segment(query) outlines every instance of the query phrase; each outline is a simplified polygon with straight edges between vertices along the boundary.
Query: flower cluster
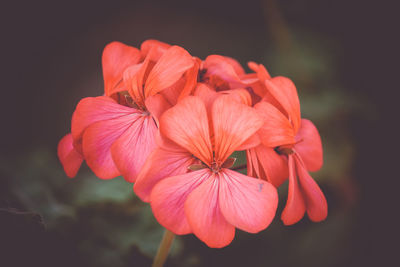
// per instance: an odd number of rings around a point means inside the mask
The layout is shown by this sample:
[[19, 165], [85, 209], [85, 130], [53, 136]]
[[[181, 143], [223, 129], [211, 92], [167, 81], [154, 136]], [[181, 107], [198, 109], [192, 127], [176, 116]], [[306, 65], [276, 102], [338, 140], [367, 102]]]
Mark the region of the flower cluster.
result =
[[[150, 203], [155, 217], [161, 225], [176, 234], [194, 234], [210, 247], [224, 247], [233, 240], [236, 228], [253, 234], [268, 227], [275, 216], [278, 203], [277, 188], [289, 178], [288, 199], [280, 218], [286, 226], [300, 221], [306, 212], [311, 220], [316, 222], [324, 220], [327, 215], [327, 203], [323, 193], [308, 172], [316, 171], [322, 167], [322, 147], [319, 133], [311, 121], [301, 118], [299, 101], [296, 88], [290, 79], [283, 77], [271, 77], [263, 65], [252, 62], [247, 63], [252, 73], [247, 73], [235, 59], [218, 55], [210, 55], [204, 60], [191, 56], [185, 49], [153, 40], [143, 42], [139, 49], [116, 42], [108, 44], [104, 50], [102, 60], [104, 83], [104, 95], [81, 99], [72, 115], [71, 132], [61, 139], [58, 148], [58, 155], [68, 177], [74, 177], [84, 160], [99, 178], [110, 179], [121, 175], [129, 182], [134, 183], [134, 191], [144, 201]], [[232, 169], [235, 159], [231, 156], [234, 151], [247, 151], [247, 176]]]

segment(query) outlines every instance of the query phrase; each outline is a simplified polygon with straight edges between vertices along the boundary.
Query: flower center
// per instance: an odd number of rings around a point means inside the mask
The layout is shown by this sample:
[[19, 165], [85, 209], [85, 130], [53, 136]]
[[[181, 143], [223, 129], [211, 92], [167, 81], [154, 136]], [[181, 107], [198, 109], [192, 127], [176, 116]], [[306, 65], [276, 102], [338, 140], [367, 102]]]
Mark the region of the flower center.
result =
[[218, 173], [220, 170], [221, 169], [221, 165], [214, 161], [211, 165], [210, 168], [214, 173]]
[[231, 157], [233, 158], [228, 158], [225, 162], [221, 164], [216, 162], [217, 161], [213, 161], [210, 166], [208, 166], [204, 163], [202, 162], [193, 164], [188, 167], [189, 170], [194, 171], [206, 168], [209, 168], [212, 172], [217, 173], [223, 168], [231, 168], [234, 164], [236, 160], [236, 158]]

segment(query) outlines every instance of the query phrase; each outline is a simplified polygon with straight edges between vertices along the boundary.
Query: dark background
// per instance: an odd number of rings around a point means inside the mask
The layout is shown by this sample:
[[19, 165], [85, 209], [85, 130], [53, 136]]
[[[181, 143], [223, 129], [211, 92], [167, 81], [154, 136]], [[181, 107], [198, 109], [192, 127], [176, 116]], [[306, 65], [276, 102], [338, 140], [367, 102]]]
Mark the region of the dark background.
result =
[[298, 89], [304, 117], [312, 119], [319, 129], [323, 140], [325, 163], [323, 169], [313, 175], [327, 196], [330, 214], [325, 222], [314, 224], [306, 218], [295, 226], [283, 227], [279, 219], [285, 200], [285, 188], [281, 192], [281, 201], [276, 219], [268, 229], [256, 235], [238, 231], [233, 243], [224, 249], [210, 249], [191, 235], [178, 238], [166, 266], [377, 266], [394, 265], [399, 242], [394, 242], [398, 232], [395, 217], [399, 210], [398, 204], [397, 138], [394, 129], [398, 122], [398, 97], [398, 70], [396, 37], [399, 33], [395, 6], [382, 1], [332, 1], [322, 0], [288, 1], [218, 1], [204, 0], [200, 1], [64, 1], [17, 1], [1, 4], [1, 72], [0, 205], [0, 266], [141, 266], [149, 266], [163, 232], [146, 206], [133, 195], [131, 185], [119, 178], [109, 181], [99, 181], [85, 165], [74, 179], [67, 179], [57, 158], [56, 149], [59, 139], [70, 130], [70, 117], [80, 98], [102, 94], [101, 52], [106, 44], [115, 40], [138, 47], [142, 41], [151, 38], [182, 46], [192, 54], [203, 59], [210, 54], [221, 54], [236, 58], [244, 65], [250, 60], [263, 63], [273, 76], [282, 75], [292, 78]]

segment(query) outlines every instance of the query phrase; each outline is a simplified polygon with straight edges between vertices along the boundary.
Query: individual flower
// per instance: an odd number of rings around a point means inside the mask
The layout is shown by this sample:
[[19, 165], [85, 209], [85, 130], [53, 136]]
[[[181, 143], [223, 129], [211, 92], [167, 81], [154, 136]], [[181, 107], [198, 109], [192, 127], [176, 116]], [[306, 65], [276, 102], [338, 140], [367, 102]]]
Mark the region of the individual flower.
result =
[[207, 104], [198, 96], [189, 96], [178, 102], [176, 106], [166, 111], [161, 117], [159, 145], [149, 156], [134, 186], [134, 190], [141, 199], [150, 203], [154, 214], [161, 225], [176, 234], [186, 234], [193, 233], [210, 247], [223, 247], [227, 245], [233, 240], [236, 228], [252, 233], [258, 232], [266, 228], [272, 220], [275, 214], [277, 206], [277, 193], [275, 187], [266, 181], [244, 175], [229, 169], [234, 160], [228, 157], [236, 150], [243, 149], [247, 141], [262, 125], [264, 120], [254, 109], [243, 104], [231, 95], [221, 94]]
[[[162, 112], [174, 104], [182, 93], [188, 94], [194, 86], [194, 82], [197, 77], [188, 75], [195, 66], [195, 62], [188, 52], [182, 48], [151, 40], [143, 43], [141, 50], [116, 42], [107, 45], [104, 50], [102, 59], [105, 89], [105, 96], [83, 98], [78, 104], [72, 118], [71, 128], [72, 140], [68, 137], [68, 142], [73, 141], [73, 149], [84, 157], [88, 165], [99, 178], [108, 179], [121, 175], [129, 182], [134, 182], [138, 173], [150, 152], [154, 149], [158, 118]], [[66, 170], [71, 169], [69, 162], [60, 158]], [[71, 176], [77, 173], [70, 171]], [[163, 91], [169, 91], [163, 96]]]
[[265, 78], [265, 94], [262, 101], [256, 104], [254, 108], [264, 117], [265, 122], [258, 132], [262, 144], [247, 151], [248, 161], [248, 175], [262, 177], [276, 186], [282, 184], [289, 177], [289, 190], [287, 203], [281, 217], [285, 225], [290, 225], [299, 221], [306, 212], [311, 220], [316, 222], [324, 220], [327, 215], [327, 203], [323, 193], [307, 171], [318, 171], [322, 165], [322, 145], [318, 131], [312, 122], [300, 117], [300, 106], [296, 88], [291, 80], [284, 77], [276, 77], [271, 79]]

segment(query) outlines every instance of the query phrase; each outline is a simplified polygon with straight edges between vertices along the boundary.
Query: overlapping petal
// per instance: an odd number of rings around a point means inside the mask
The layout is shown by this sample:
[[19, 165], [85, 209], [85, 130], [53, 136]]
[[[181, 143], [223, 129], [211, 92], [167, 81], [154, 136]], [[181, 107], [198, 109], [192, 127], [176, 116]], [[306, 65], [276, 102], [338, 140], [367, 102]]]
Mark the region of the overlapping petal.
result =
[[194, 189], [211, 176], [211, 171], [208, 169], [203, 169], [197, 171], [171, 177], [162, 180], [155, 186], [151, 193], [151, 206], [156, 219], [166, 228], [176, 234], [186, 234], [191, 233], [191, 228], [186, 218], [184, 206], [187, 198]]
[[285, 157], [280, 155], [272, 148], [261, 145], [256, 147], [252, 150], [255, 154], [258, 161], [258, 166], [261, 168], [265, 175], [266, 180], [272, 184], [276, 187], [278, 187], [287, 179], [289, 175], [288, 170], [288, 163]]
[[194, 161], [192, 154], [177, 145], [171, 144], [167, 148], [163, 147], [157, 147], [148, 157], [139, 174], [136, 182], [134, 186], [134, 191], [143, 201], [148, 202], [150, 201], [150, 195], [153, 188], [158, 182], [166, 178], [186, 173], [189, 167]]
[[82, 155], [74, 148], [72, 134], [68, 133], [70, 134], [65, 135], [59, 142], [57, 151], [59, 159], [63, 166], [64, 170], [68, 177], [72, 178], [75, 177], [83, 161], [84, 160]]
[[252, 108], [233, 100], [230, 96], [222, 95], [215, 100], [212, 107], [212, 117], [214, 133], [215, 147], [215, 158], [222, 163], [241, 145], [257, 131], [260, 129], [264, 121], [262, 117]]
[[300, 156], [296, 154], [295, 156], [296, 168], [298, 173], [299, 181], [307, 207], [307, 213], [311, 221], [318, 222], [326, 219], [328, 211], [327, 202], [325, 197], [323, 193], [317, 184], [314, 180], [309, 174]]
[[295, 149], [302, 159], [305, 165], [309, 171], [318, 171], [322, 167], [323, 161], [323, 152], [321, 140], [320, 136], [316, 127], [311, 121], [306, 119], [302, 119], [300, 128], [296, 136], [296, 142]]
[[71, 131], [74, 141], [80, 140], [85, 129], [90, 125], [94, 123], [99, 121], [112, 119], [127, 115], [133, 113], [132, 108], [126, 107], [119, 104], [115, 102], [112, 98], [104, 96], [97, 97], [88, 97], [81, 100], [78, 104], [72, 116]]
[[288, 160], [289, 174], [289, 187], [288, 196], [287, 200], [286, 205], [281, 215], [281, 219], [285, 225], [291, 225], [296, 223], [302, 219], [306, 210], [306, 203], [298, 182], [296, 166], [294, 160], [294, 156], [290, 155]]
[[155, 138], [157, 131], [157, 127], [152, 117], [150, 116], [141, 116], [133, 121], [123, 134], [112, 144], [111, 149], [112, 158], [115, 164], [122, 175], [128, 182], [135, 182], [137, 176], [145, 161], [150, 153], [156, 147]]
[[252, 233], [256, 233], [266, 228], [272, 221], [275, 215], [278, 203], [278, 197], [276, 188], [269, 183], [260, 179], [252, 178], [228, 169], [223, 169], [219, 174], [219, 206], [224, 217], [229, 223], [242, 230]]
[[142, 58], [146, 58], [150, 51], [152, 50], [153, 52], [149, 59], [155, 62], [156, 61], [164, 54], [167, 49], [171, 47], [169, 44], [156, 40], [150, 39], [145, 41], [141, 44], [140, 50], [142, 57]]
[[260, 136], [262, 143], [266, 146], [271, 148], [283, 145], [291, 144], [295, 143], [295, 134], [292, 126], [287, 118], [275, 107], [269, 103], [262, 101], [254, 106], [258, 112], [264, 119], [264, 123], [258, 132]]
[[289, 156], [289, 191], [287, 203], [281, 217], [285, 225], [290, 225], [296, 223], [303, 217], [305, 212], [307, 211], [308, 216], [312, 221], [317, 222], [324, 220], [327, 216], [328, 209], [325, 197], [318, 185], [309, 174], [301, 158], [298, 154], [295, 153]]
[[121, 174], [115, 164], [111, 154], [111, 145], [141, 116], [136, 113], [131, 113], [131, 114], [113, 119], [100, 121], [92, 124], [85, 130], [82, 138], [83, 152], [87, 164], [98, 177], [104, 179], [110, 179], [120, 175]]
[[279, 76], [268, 80], [269, 79], [265, 80], [265, 84], [269, 92], [282, 106], [286, 112], [288, 117], [293, 125], [295, 134], [299, 130], [301, 116], [300, 115], [300, 105], [298, 96], [296, 88], [293, 82], [289, 79], [285, 77]]
[[139, 63], [141, 56], [140, 51], [136, 48], [129, 46], [119, 42], [112, 42], [105, 47], [103, 51], [102, 60], [105, 94], [106, 96], [110, 96], [114, 93], [118, 91], [118, 86], [121, 82], [123, 73], [127, 67]]
[[211, 164], [213, 156], [206, 108], [200, 98], [194, 96], [190, 96], [180, 101], [174, 108], [172, 108], [166, 111], [161, 118], [160, 123], [160, 129], [161, 133], [191, 153], [202, 161], [207, 164]]
[[190, 54], [184, 49], [178, 46], [172, 46], [163, 54], [154, 66], [148, 76], [145, 86], [145, 97], [151, 96], [172, 85], [188, 70], [194, 66], [194, 60]]
[[220, 208], [219, 193], [219, 179], [213, 173], [209, 178], [196, 188], [188, 197], [185, 203], [185, 213], [191, 229], [196, 236], [210, 247], [215, 248], [220, 248], [229, 245], [235, 236], [235, 227], [231, 224], [227, 222], [222, 213]]

